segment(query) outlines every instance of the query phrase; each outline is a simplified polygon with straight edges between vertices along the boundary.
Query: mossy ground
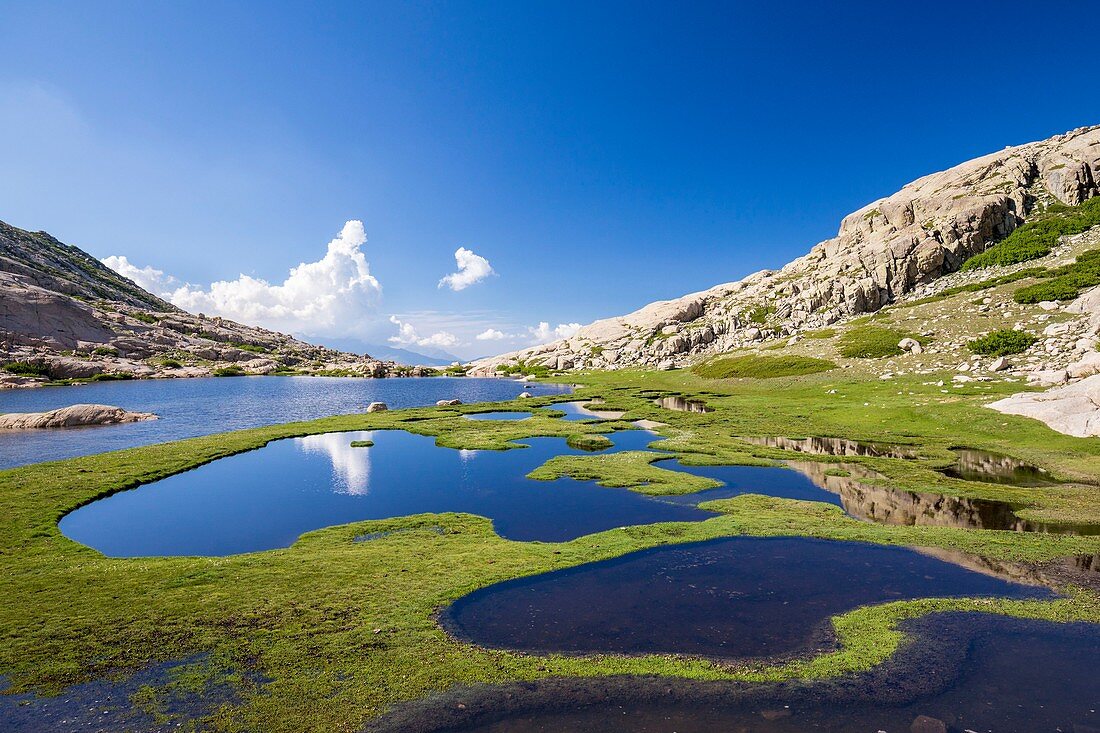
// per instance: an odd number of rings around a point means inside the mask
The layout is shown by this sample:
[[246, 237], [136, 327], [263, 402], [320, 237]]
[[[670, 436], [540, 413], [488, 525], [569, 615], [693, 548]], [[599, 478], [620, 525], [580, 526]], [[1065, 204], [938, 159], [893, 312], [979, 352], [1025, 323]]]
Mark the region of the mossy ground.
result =
[[[827, 676], [867, 667], [886, 659], [899, 643], [898, 620], [933, 610], [974, 609], [1061, 620], [1100, 620], [1100, 597], [1079, 588], [1057, 601], [920, 600], [863, 608], [833, 619], [842, 648], [813, 659], [739, 666], [689, 658], [529, 656], [478, 649], [451, 639], [433, 622], [436, 609], [459, 596], [494, 582], [607, 558], [650, 546], [734, 535], [800, 535], [958, 550], [1000, 560], [1040, 562], [1071, 555], [1100, 552], [1100, 538], [884, 525], [855, 521], [830, 505], [746, 495], [705, 505], [722, 514], [706, 521], [621, 528], [562, 543], [514, 542], [499, 538], [485, 518], [454, 514], [424, 515], [350, 524], [307, 533], [288, 549], [220, 558], [111, 559], [62, 537], [56, 523], [66, 512], [97, 498], [281, 438], [329, 431], [400, 428], [435, 437], [440, 446], [513, 450], [519, 437], [603, 434], [635, 418], [665, 422], [663, 445], [693, 463], [765, 463], [787, 454], [738, 440], [743, 435], [823, 435], [913, 445], [922, 460], [858, 459], [900, 487], [1014, 501], [1035, 519], [1100, 522], [1100, 488], [1084, 483], [1025, 489], [952, 480], [931, 469], [951, 461], [950, 446], [964, 445], [1007, 453], [1041, 465], [1063, 480], [1093, 480], [1100, 474], [1100, 440], [1064, 437], [1031, 420], [1000, 415], [980, 405], [1014, 387], [1003, 383], [978, 383], [944, 393], [917, 378], [891, 381], [840, 371], [767, 380], [711, 380], [684, 371], [570, 375], [586, 385], [581, 397], [602, 397], [601, 409], [625, 409], [624, 421], [597, 423], [558, 420], [546, 409], [523, 421], [470, 421], [461, 414], [490, 406], [405, 410], [321, 419], [0, 471], [5, 521], [0, 527], [0, 571], [4, 576], [5, 602], [0, 608], [0, 673], [18, 690], [58, 691], [72, 683], [207, 651], [215, 675], [237, 668], [242, 679], [269, 679], [262, 687], [242, 685], [241, 702], [193, 725], [203, 730], [352, 731], [393, 704], [456, 685], [533, 679], [554, 675], [660, 674], [713, 679], [762, 680]], [[573, 475], [650, 491], [677, 492], [705, 487], [702, 480], [662, 469], [642, 453], [557, 458], [534, 472], [539, 477]], [[671, 393], [705, 399], [715, 413], [678, 412], [653, 405], [652, 398]], [[495, 405], [493, 409], [533, 409], [560, 397]], [[140, 703], [156, 708], [156, 690], [147, 690]], [[354, 542], [358, 535], [382, 532], [370, 541]]]

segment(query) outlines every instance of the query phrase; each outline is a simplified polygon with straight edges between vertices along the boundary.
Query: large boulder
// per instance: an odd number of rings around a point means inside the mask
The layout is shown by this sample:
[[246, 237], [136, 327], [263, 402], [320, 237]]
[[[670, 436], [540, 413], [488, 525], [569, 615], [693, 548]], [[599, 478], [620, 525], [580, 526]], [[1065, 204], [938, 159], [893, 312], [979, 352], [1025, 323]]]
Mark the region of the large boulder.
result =
[[39, 429], [86, 426], [128, 423], [156, 419], [156, 415], [151, 413], [129, 412], [119, 407], [97, 404], [78, 404], [46, 412], [28, 413], [11, 413], [0, 415], [0, 429], [11, 430]]

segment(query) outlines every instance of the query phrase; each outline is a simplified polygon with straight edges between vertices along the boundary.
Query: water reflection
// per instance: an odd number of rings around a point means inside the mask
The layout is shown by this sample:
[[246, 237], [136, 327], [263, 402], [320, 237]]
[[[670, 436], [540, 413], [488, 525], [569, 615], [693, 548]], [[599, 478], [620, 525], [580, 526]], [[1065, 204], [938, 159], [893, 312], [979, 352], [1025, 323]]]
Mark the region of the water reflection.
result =
[[[0, 468], [85, 455], [232, 430], [360, 412], [375, 400], [387, 403], [391, 409], [433, 405], [440, 399], [460, 399], [464, 404], [513, 400], [519, 391], [513, 381], [496, 378], [448, 377], [422, 378], [270, 377], [133, 380], [100, 382], [74, 387], [46, 387], [35, 389], [0, 390], [0, 413], [47, 411], [79, 402], [118, 405], [127, 409], [158, 414], [161, 419], [115, 426], [109, 430], [67, 431], [8, 431], [0, 436]], [[535, 397], [568, 394], [570, 386], [539, 382], [528, 389]]]
[[966, 448], [954, 448], [953, 451], [959, 456], [955, 465], [941, 470], [947, 476], [965, 480], [1028, 487], [1048, 485], [1055, 482], [1048, 472], [1040, 468], [1013, 457], [982, 450]]
[[826, 619], [862, 605], [920, 597], [993, 596], [1016, 598], [1049, 598], [1051, 592], [971, 571], [904, 548], [807, 538], [734, 537], [686, 545], [655, 548], [604, 561], [493, 585], [460, 598], [445, 611], [441, 620], [456, 636], [486, 646], [531, 652], [692, 654], [723, 658], [745, 658], [814, 652], [833, 647], [833, 636]]
[[915, 449], [902, 446], [861, 442], [840, 438], [822, 437], [793, 438], [776, 436], [770, 437], [747, 436], [739, 439], [750, 444], [816, 455], [881, 457], [907, 459], [917, 458], [917, 453]]
[[589, 420], [593, 419], [608, 420], [620, 419], [625, 415], [625, 411], [603, 410], [590, 408], [585, 406], [602, 404], [602, 400], [593, 400], [591, 401], [575, 401], [563, 403], [557, 403], [550, 405], [551, 409], [562, 411], [566, 414], [560, 419], [570, 421]]
[[[882, 479], [882, 475], [857, 464], [829, 464], [814, 462], [787, 461], [787, 465], [804, 475], [822, 488], [838, 495], [843, 509], [853, 517], [878, 523], [913, 526], [941, 526], [978, 529], [1089, 535], [1100, 535], [1100, 524], [1060, 524], [1037, 522], [1018, 517], [1014, 505], [1000, 501], [909, 491], [868, 483], [867, 479]], [[848, 475], [838, 475], [838, 470], [844, 470]]]
[[[59, 524], [63, 534], [111, 556], [188, 555], [224, 555], [290, 546], [303, 532], [350, 522], [432, 512], [466, 512], [492, 518], [495, 530], [504, 537], [520, 540], [561, 541], [620, 526], [669, 521], [698, 521], [715, 515], [693, 506], [672, 504], [625, 489], [611, 489], [569, 479], [536, 482], [525, 475], [555, 455], [581, 455], [558, 438], [523, 439], [531, 447], [502, 451], [459, 451], [436, 446], [434, 438], [397, 431], [336, 433], [274, 442], [263, 448], [214, 461], [198, 468], [96, 501], [66, 515]], [[645, 449], [654, 436], [640, 429], [612, 433], [613, 451]], [[351, 440], [374, 439], [374, 448], [351, 448]]]
[[653, 400], [654, 404], [666, 409], [684, 412], [699, 413], [709, 413], [714, 411], [714, 409], [706, 406], [705, 402], [698, 400], [690, 400], [680, 396], [669, 396]]
[[[327, 456], [332, 466], [332, 487], [334, 492], [360, 496], [365, 495], [369, 489], [371, 457], [371, 450], [352, 446], [345, 433], [328, 433], [295, 438], [293, 439], [304, 453]], [[373, 440], [373, 432], [360, 433], [365, 437], [356, 440]]]

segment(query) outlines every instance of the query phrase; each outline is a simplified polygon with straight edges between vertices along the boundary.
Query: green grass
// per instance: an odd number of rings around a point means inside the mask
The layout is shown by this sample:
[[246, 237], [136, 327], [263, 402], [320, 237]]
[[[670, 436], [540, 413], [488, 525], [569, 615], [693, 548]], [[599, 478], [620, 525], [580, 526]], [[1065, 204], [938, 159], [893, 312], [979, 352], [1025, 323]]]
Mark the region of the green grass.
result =
[[119, 356], [119, 352], [116, 348], [104, 346], [100, 346], [93, 349], [91, 353], [98, 356], [111, 356], [115, 357]]
[[566, 438], [566, 444], [570, 447], [580, 450], [591, 451], [601, 451], [610, 448], [613, 444], [611, 440], [603, 435], [579, 434], [571, 435]]
[[374, 447], [374, 440], [355, 440], [350, 442], [350, 447], [363, 448]]
[[802, 334], [802, 337], [806, 339], [817, 340], [821, 340], [833, 338], [838, 332], [832, 328], [823, 328], [820, 329], [809, 331]]
[[[206, 731], [355, 731], [390, 706], [460, 685], [527, 681], [554, 677], [638, 674], [741, 681], [812, 679], [861, 670], [885, 660], [903, 641], [898, 622], [931, 611], [976, 610], [1060, 621], [1100, 620], [1100, 597], [1078, 589], [1055, 601], [925, 599], [860, 608], [832, 619], [840, 648], [808, 658], [737, 665], [669, 655], [628, 657], [519, 654], [473, 647], [447, 636], [434, 621], [437, 608], [488, 584], [619, 556], [647, 547], [727, 536], [798, 536], [942, 548], [1009, 562], [1036, 562], [1100, 552], [1099, 537], [969, 530], [951, 527], [881, 525], [849, 519], [834, 505], [745, 495], [704, 505], [719, 515], [706, 521], [623, 527], [561, 543], [507, 541], [495, 534], [490, 520], [465, 514], [430, 514], [342, 525], [305, 534], [289, 549], [225, 557], [109, 559], [60, 535], [56, 522], [67, 512], [100, 497], [284, 438], [332, 431], [406, 429], [453, 448], [524, 450], [512, 442], [527, 437], [602, 434], [646, 417], [668, 423], [661, 446], [690, 463], [766, 463], [789, 454], [739, 441], [745, 435], [832, 435], [913, 445], [921, 460], [845, 458], [875, 470], [898, 488], [1013, 501], [1029, 519], [1100, 521], [1094, 487], [1069, 485], [1023, 489], [949, 479], [933, 469], [952, 460], [947, 448], [961, 443], [1013, 455], [1046, 467], [1062, 478], [1100, 475], [1100, 442], [1057, 434], [1034, 421], [992, 412], [981, 405], [1020, 386], [975, 382], [942, 394], [925, 375], [900, 377], [888, 384], [850, 369], [792, 377], [782, 382], [715, 382], [685, 371], [570, 374], [568, 380], [589, 385], [571, 397], [627, 411], [624, 421], [591, 424], [556, 420], [541, 413], [522, 421], [473, 421], [462, 418], [464, 411], [550, 407], [555, 397], [443, 409], [427, 408], [345, 416], [248, 430], [0, 471], [0, 564], [5, 598], [0, 607], [0, 671], [15, 691], [57, 692], [76, 682], [116, 675], [154, 663], [209, 652], [213, 675], [228, 669], [266, 677], [262, 688], [242, 686], [239, 700], [199, 724]], [[707, 479], [661, 468], [652, 453], [632, 452], [555, 458], [532, 472], [535, 478], [574, 476], [651, 493], [685, 493], [715, 485]], [[679, 413], [654, 406], [652, 399], [666, 394], [705, 395], [713, 413]], [[143, 690], [142, 703], [155, 707], [161, 689]], [[386, 533], [368, 542], [354, 541], [366, 533]]]
[[132, 380], [136, 378], [134, 374], [129, 372], [113, 372], [111, 373], [100, 373], [88, 378], [88, 381], [96, 382], [115, 381], [121, 381]]
[[811, 374], [830, 370], [836, 368], [836, 364], [828, 360], [810, 357], [796, 356], [770, 356], [746, 355], [745, 356], [721, 357], [704, 362], [692, 368], [692, 372], [699, 376], [709, 379], [750, 378], [767, 379], [781, 377]]
[[1046, 271], [1044, 277], [1049, 278], [1042, 282], [1018, 289], [1014, 294], [1014, 299], [1020, 303], [1036, 303], [1044, 301], [1066, 301], [1075, 299], [1081, 290], [1100, 285], [1100, 250], [1089, 250], [1077, 256], [1074, 263]]
[[229, 366], [218, 368], [212, 372], [215, 377], [231, 377], [244, 376], [245, 372], [242, 367], [235, 365], [229, 365]]
[[1025, 351], [1038, 341], [1037, 337], [1029, 333], [1010, 329], [1002, 329], [968, 342], [968, 347], [972, 353], [991, 356], [1004, 356], [1021, 353]]
[[962, 266], [963, 271], [995, 266], [1005, 266], [1028, 261], [1048, 255], [1060, 237], [1080, 233], [1100, 223], [1100, 197], [1095, 197], [1078, 206], [1070, 207], [1058, 204], [1052, 206], [1038, 219], [1020, 226], [1006, 237], [985, 251], [968, 259]]
[[768, 316], [775, 312], [775, 307], [771, 305], [758, 305], [750, 309], [746, 314], [750, 322], [760, 325], [766, 323]]
[[44, 377], [48, 376], [48, 370], [46, 366], [25, 361], [12, 361], [4, 364], [2, 368], [9, 373], [22, 376]]
[[227, 342], [229, 346], [248, 352], [264, 354], [269, 352], [268, 348], [260, 345], [243, 342], [234, 342]]
[[127, 315], [139, 321], [149, 324], [153, 324], [158, 322], [159, 318], [150, 313], [138, 312], [132, 312]]
[[913, 338], [918, 341], [922, 341], [916, 334], [908, 333], [897, 329], [880, 326], [863, 325], [850, 328], [842, 334], [838, 341], [838, 353], [847, 358], [880, 358], [902, 354], [903, 350], [897, 345], [903, 338]]

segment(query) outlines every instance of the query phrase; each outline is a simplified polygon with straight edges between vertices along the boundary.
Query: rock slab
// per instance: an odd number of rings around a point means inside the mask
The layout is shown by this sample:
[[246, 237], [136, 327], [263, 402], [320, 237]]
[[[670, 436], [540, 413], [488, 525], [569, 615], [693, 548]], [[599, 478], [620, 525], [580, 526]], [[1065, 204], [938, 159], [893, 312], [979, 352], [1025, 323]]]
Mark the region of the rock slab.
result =
[[0, 429], [11, 430], [44, 429], [129, 423], [157, 419], [157, 415], [151, 413], [131, 412], [119, 407], [99, 404], [77, 404], [71, 406], [45, 412], [31, 413], [11, 413], [0, 415]]

